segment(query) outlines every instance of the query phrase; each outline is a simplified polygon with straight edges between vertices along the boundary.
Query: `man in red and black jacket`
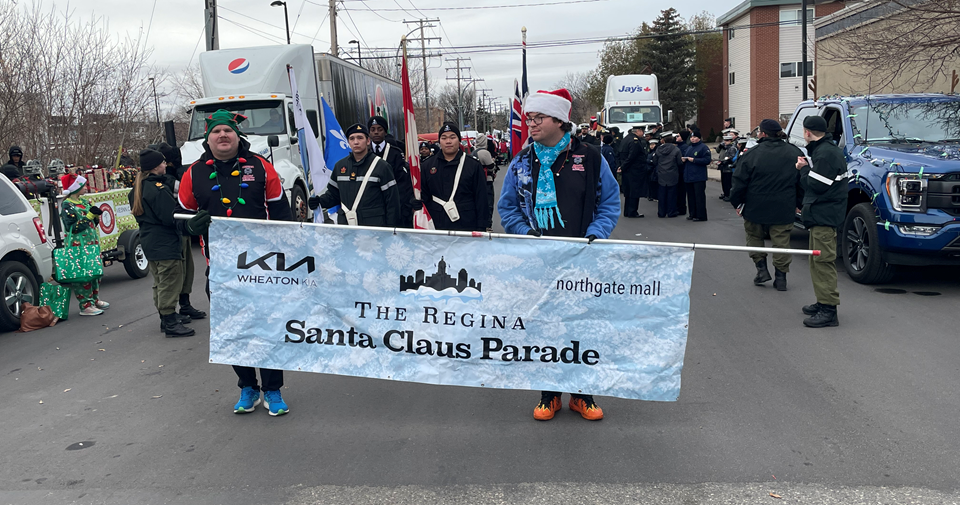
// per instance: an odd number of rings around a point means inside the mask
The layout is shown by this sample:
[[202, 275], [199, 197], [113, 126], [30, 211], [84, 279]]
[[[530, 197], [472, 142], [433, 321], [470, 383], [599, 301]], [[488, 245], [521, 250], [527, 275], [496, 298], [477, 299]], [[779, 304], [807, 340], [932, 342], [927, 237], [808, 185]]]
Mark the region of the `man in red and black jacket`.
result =
[[[238, 126], [246, 117], [219, 109], [205, 120], [207, 129], [203, 155], [189, 167], [182, 177], [178, 193], [181, 206], [189, 210], [207, 210], [212, 216], [291, 221], [293, 217], [279, 177], [272, 165], [262, 157], [250, 152], [248, 142], [243, 138]], [[233, 366], [239, 378], [238, 385], [241, 389], [241, 397], [233, 409], [237, 414], [252, 412], [261, 401], [259, 392], [263, 390], [263, 404], [273, 416], [285, 414], [290, 411], [280, 393], [283, 383], [282, 370], [260, 369], [261, 385], [257, 383], [256, 369], [249, 367]], [[201, 244], [205, 257], [210, 258], [203, 240]], [[207, 266], [207, 293], [209, 298], [209, 266]]]

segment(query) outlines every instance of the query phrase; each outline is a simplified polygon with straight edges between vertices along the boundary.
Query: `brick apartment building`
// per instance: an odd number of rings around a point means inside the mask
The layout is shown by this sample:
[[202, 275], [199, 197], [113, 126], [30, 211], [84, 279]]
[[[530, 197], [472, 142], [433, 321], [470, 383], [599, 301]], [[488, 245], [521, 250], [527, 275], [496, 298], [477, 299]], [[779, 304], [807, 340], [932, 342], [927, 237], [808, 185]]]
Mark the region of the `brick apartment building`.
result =
[[[723, 64], [726, 74], [723, 89], [723, 117], [733, 117], [735, 126], [743, 131], [752, 129], [763, 119], [789, 120], [796, 106], [802, 99], [802, 85], [801, 2], [794, 0], [745, 0], [735, 8], [718, 18], [717, 23], [723, 30]], [[813, 20], [837, 12], [845, 6], [844, 1], [831, 1], [815, 4], [811, 1], [808, 5], [808, 76], [814, 76], [814, 33]]]

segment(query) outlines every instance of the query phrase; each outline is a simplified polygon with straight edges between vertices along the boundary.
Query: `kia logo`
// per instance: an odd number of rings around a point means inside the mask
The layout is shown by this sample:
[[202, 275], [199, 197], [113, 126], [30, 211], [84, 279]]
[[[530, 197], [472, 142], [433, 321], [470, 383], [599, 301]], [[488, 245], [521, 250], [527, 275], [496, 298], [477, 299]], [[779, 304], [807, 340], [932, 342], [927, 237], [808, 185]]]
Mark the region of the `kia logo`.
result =
[[268, 271], [274, 270], [267, 261], [275, 257], [275, 270], [280, 271], [290, 272], [295, 270], [301, 266], [306, 265], [308, 273], [312, 273], [315, 269], [315, 258], [312, 256], [305, 257], [288, 267], [286, 263], [285, 253], [276, 252], [270, 252], [248, 263], [247, 262], [247, 252], [243, 252], [238, 257], [237, 268], [241, 270], [249, 269], [257, 265], [261, 270]]

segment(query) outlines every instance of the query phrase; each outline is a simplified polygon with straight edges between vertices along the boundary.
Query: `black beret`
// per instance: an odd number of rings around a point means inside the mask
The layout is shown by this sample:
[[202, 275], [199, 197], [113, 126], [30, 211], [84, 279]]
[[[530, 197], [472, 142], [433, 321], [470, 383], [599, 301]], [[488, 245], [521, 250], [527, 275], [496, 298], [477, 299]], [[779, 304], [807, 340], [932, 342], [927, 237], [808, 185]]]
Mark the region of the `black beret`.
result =
[[778, 121], [771, 119], [763, 119], [760, 124], [759, 127], [761, 131], [769, 133], [779, 133], [783, 129]]
[[369, 131], [367, 127], [359, 123], [356, 123], [348, 128], [345, 133], [348, 139], [350, 135], [358, 133], [362, 133], [369, 138]]
[[373, 116], [368, 119], [367, 126], [368, 129], [374, 125], [378, 125], [382, 127], [385, 131], [389, 131], [388, 123], [387, 119], [382, 116]]
[[820, 116], [812, 115], [814, 116], [809, 116], [804, 119], [802, 124], [804, 128], [811, 131], [822, 132], [826, 132], [827, 128], [826, 122], [824, 118]]
[[164, 155], [158, 151], [151, 149], [145, 149], [139, 152], [140, 167], [141, 171], [147, 172], [152, 170], [163, 164], [165, 161]]

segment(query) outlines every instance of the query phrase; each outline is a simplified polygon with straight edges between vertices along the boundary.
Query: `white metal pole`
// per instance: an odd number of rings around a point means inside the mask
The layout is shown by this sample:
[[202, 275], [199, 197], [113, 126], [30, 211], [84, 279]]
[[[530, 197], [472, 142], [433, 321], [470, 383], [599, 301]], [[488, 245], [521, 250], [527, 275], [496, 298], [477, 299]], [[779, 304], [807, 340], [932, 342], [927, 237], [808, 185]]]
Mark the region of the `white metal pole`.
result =
[[[597, 239], [593, 243], [602, 244], [640, 245], [662, 247], [670, 247], [695, 250], [706, 250], [740, 252], [761, 252], [781, 254], [820, 256], [820, 250], [766, 248], [760, 247], [736, 246], [728, 245], [648, 241], [639, 241], [604, 239]], [[516, 235], [499, 233], [455, 231], [449, 230], [432, 230], [374, 227], [362, 227], [366, 230], [385, 231], [396, 233], [405, 233], [478, 238], [484, 238], [490, 240], [503, 238], [518, 239], [552, 240], [579, 243], [589, 243], [589, 239], [585, 238], [555, 237], [538, 237], [527, 235]], [[213, 220], [229, 219], [236, 221], [273, 225], [290, 224], [286, 221], [275, 221], [240, 218], [230, 218], [215, 216]], [[343, 225], [316, 223], [299, 223], [300, 227], [343, 227]], [[175, 219], [190, 220], [194, 215], [186, 214], [174, 214]]]

